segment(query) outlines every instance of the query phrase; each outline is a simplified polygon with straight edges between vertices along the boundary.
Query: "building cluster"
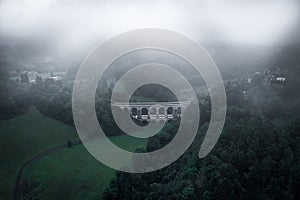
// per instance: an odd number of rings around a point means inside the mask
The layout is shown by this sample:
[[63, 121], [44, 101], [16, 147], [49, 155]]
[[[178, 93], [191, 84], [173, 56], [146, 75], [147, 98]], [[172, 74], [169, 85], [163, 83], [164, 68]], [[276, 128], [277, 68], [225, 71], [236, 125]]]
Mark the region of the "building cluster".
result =
[[259, 83], [265, 83], [278, 84], [282, 84], [287, 80], [285, 76], [282, 73], [280, 69], [281, 68], [278, 68], [274, 70], [266, 70], [262, 72], [255, 72], [254, 74], [250, 74], [243, 80], [246, 80], [247, 84], [248, 82], [249, 84], [258, 82]]

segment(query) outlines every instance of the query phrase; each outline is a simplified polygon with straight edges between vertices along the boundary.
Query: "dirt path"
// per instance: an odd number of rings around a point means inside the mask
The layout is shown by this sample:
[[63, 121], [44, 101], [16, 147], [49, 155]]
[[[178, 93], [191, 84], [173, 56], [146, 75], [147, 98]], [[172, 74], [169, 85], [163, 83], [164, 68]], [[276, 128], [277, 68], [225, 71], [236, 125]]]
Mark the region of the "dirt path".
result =
[[[27, 166], [29, 166], [35, 162], [49, 155], [65, 149], [67, 148], [71, 148], [66, 144], [62, 144], [41, 152], [30, 159], [19, 169], [17, 177], [15, 184], [13, 196], [13, 200], [17, 200], [18, 198], [18, 196], [21, 191], [21, 178], [24, 171]], [[80, 141], [74, 141], [73, 143], [72, 141], [72, 146], [78, 145], [83, 143]]]

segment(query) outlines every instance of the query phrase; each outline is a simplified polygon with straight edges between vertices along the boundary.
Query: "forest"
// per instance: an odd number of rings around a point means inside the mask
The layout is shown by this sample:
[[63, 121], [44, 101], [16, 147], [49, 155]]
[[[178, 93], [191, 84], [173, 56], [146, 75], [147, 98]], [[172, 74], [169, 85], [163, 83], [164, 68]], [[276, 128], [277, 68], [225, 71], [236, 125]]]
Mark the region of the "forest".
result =
[[[99, 122], [107, 136], [121, 146], [137, 153], [151, 152], [160, 149], [171, 141], [177, 132], [180, 120], [170, 120], [159, 133], [145, 141], [133, 140], [116, 125], [111, 112], [111, 98], [113, 87], [122, 74], [133, 67], [145, 63], [161, 63], [168, 65], [183, 74], [197, 92], [200, 111], [199, 129], [196, 138], [191, 146], [177, 161], [166, 167], [157, 171], [141, 174], [132, 174], [114, 170], [98, 163], [86, 150], [79, 140], [74, 124], [72, 110], [72, 94], [75, 77], [84, 57], [96, 41], [101, 41], [98, 36], [112, 33], [104, 28], [110, 24], [101, 24], [104, 18], [96, 11], [93, 16], [98, 16], [100, 20], [101, 34], [94, 27], [86, 17], [96, 5], [88, 4], [87, 9], [80, 10], [83, 5], [79, 2], [73, 6], [82, 12], [77, 11], [67, 20], [46, 21], [53, 18], [37, 18], [36, 26], [30, 26], [21, 31], [12, 27], [21, 25], [12, 20], [16, 17], [5, 12], [0, 22], [0, 33], [0, 131], [2, 153], [0, 155], [0, 199], [9, 199], [14, 195], [18, 199], [66, 199], [145, 200], [250, 199], [265, 200], [300, 199], [300, 66], [299, 21], [293, 24], [293, 30], [279, 41], [279, 33], [285, 29], [283, 17], [297, 12], [295, 4], [260, 4], [256, 1], [250, 9], [247, 4], [218, 3], [214, 5], [193, 3], [186, 7], [181, 2], [166, 6], [160, 16], [165, 16], [165, 10], [177, 9], [183, 11], [168, 13], [179, 21], [183, 18], [174, 13], [190, 16], [183, 19], [183, 24], [190, 27], [195, 39], [201, 43], [219, 67], [225, 85], [227, 102], [226, 120], [221, 136], [212, 151], [204, 158], [199, 158], [198, 153], [209, 125], [211, 114], [211, 104], [208, 89], [198, 74], [182, 59], [162, 51], [156, 52], [146, 49], [141, 52], [137, 51], [114, 62], [112, 68], [99, 83], [95, 96], [95, 108]], [[130, 102], [145, 101], [177, 101], [175, 95], [166, 88], [153, 84], [137, 88]], [[53, 8], [68, 10], [70, 4], [49, 7], [48, 16], [56, 17]], [[112, 9], [132, 16], [132, 10], [121, 6], [113, 5]], [[250, 20], [248, 24], [235, 15], [224, 16], [223, 8], [227, 8], [230, 14], [238, 13]], [[31, 167], [20, 180], [20, 184], [16, 185], [19, 171], [23, 169], [24, 165]], [[208, 13], [212, 12], [221, 16], [215, 19], [213, 15], [208, 18], [195, 8]], [[193, 20], [198, 17], [209, 21], [206, 26]], [[48, 156], [50, 150], [57, 147], [64, 151]], [[48, 157], [33, 164], [27, 161], [38, 160], [40, 154]], [[6, 3], [3, 7], [9, 10], [15, 6]], [[81, 23], [90, 25], [85, 31]], [[256, 14], [245, 12], [254, 8]], [[152, 7], [147, 5], [149, 12], [153, 13]], [[269, 15], [268, 20], [263, 20], [267, 12]], [[73, 17], [78, 19], [79, 25], [73, 21]], [[66, 18], [62, 11], [58, 16]], [[172, 24], [178, 21], [170, 17]], [[122, 19], [118, 26], [126, 24]], [[65, 71], [62, 77], [58, 71]], [[138, 125], [145, 125], [134, 119]], [[286, 8], [288, 13], [280, 12]], [[214, 21], [213, 26], [207, 26]], [[74, 25], [74, 30], [68, 24]]]
[[[105, 190], [102, 198], [107, 200], [122, 199], [156, 199], [181, 199], [300, 199], [300, 192], [300, 97], [297, 85], [299, 85], [298, 68], [288, 68], [283, 67], [265, 69], [259, 72], [233, 79], [227, 79], [225, 83], [228, 107], [226, 121], [221, 137], [211, 153], [203, 159], [199, 159], [197, 154], [207, 129], [210, 118], [210, 97], [205, 95], [199, 97], [204, 103], [200, 104], [201, 114], [200, 127], [196, 139], [186, 153], [170, 166], [154, 172], [142, 174], [131, 174], [117, 171], [116, 176]], [[63, 81], [55, 81], [37, 76], [34, 84], [29, 82], [25, 74], [21, 74], [19, 81], [8, 80], [8, 76], [1, 72], [1, 120], [5, 120], [24, 113], [30, 105], [35, 105], [45, 115], [73, 126], [71, 102], [73, 72], [70, 70]], [[104, 127], [109, 136], [125, 134], [117, 126], [112, 119], [112, 115], [109, 109], [111, 89], [108, 87], [97, 92], [95, 106], [99, 121]], [[175, 120], [167, 124], [159, 134], [149, 139], [146, 146], [135, 150], [137, 152], [149, 152], [159, 149], [172, 140], [180, 122]], [[170, 100], [174, 99], [172, 93], [161, 87], [150, 85], [144, 87], [136, 92], [136, 96], [142, 96], [146, 99], [159, 97]], [[275, 77], [285, 77], [287, 81], [276, 81]], [[290, 66], [296, 65], [297, 61], [289, 62]], [[246, 80], [251, 76], [251, 82]], [[39, 186], [29, 186], [34, 188]]]

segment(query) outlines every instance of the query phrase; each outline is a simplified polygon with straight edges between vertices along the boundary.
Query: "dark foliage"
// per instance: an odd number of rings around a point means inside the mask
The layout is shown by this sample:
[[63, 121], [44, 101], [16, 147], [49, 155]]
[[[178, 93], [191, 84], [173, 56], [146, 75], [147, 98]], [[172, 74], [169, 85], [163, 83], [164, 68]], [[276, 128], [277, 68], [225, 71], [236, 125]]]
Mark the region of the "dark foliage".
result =
[[[264, 119], [249, 112], [232, 107], [228, 112], [227, 120], [221, 137], [214, 149], [205, 159], [199, 159], [197, 155], [201, 142], [201, 132], [205, 130], [205, 124], [197, 139], [187, 153], [177, 161], [171, 165], [161, 170], [155, 172], [144, 174], [130, 174], [118, 172], [116, 178], [105, 192], [104, 199], [163, 199], [266, 199], [299, 199], [300, 181], [299, 171], [300, 167], [300, 125], [297, 119], [284, 120], [280, 119], [276, 122]], [[155, 140], [150, 140], [147, 149], [151, 149], [158, 144]], [[161, 137], [157, 140], [161, 141]]]

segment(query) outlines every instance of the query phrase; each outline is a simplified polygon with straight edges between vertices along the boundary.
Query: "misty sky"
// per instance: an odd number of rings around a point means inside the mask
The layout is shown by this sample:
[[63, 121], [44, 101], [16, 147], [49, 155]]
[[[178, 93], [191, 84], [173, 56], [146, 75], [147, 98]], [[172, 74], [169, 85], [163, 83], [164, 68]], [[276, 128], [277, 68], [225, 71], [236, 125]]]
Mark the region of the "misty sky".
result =
[[117, 0], [102, 1], [90, 0], [0, 0], [0, 44], [13, 41], [28, 41], [34, 44], [42, 43], [46, 44], [47, 48], [66, 53], [94, 46], [112, 36], [129, 30], [148, 27], [171, 29], [187, 35], [200, 42], [222, 42], [240, 45], [267, 46], [288, 42], [296, 42], [292, 38], [299, 33], [300, 5], [298, 0], [188, 0], [184, 1], [174, 0], [163, 1], [159, 0]]
[[14, 37], [42, 37], [41, 34], [45, 37], [63, 40], [60, 42], [70, 45], [85, 41], [89, 38], [97, 37], [101, 37], [105, 38], [115, 34], [129, 30], [146, 27], [154, 27], [165, 28], [175, 30], [194, 37], [198, 40], [226, 40], [236, 42], [255, 44], [270, 44], [284, 39], [295, 26], [300, 16], [299, 5], [299, 1], [293, 0], [208, 0], [167, 1], [156, 0], [146, 1], [129, 0], [109, 1], [73, 0], [1, 0], [0, 7], [0, 31], [2, 36], [7, 35]]

